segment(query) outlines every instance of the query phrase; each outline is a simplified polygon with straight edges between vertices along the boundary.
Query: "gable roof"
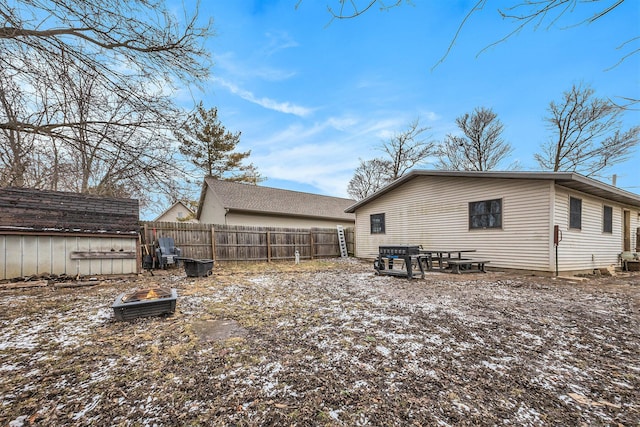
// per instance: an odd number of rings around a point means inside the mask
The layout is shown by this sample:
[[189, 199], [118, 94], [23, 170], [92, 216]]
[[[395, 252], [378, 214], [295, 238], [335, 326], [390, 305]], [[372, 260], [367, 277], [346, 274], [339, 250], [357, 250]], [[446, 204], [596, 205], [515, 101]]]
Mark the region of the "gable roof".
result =
[[178, 206], [182, 206], [187, 212], [191, 214], [195, 214], [184, 202], [180, 201], [176, 201], [176, 202], [172, 204], [169, 208], [166, 209], [152, 221], [157, 221], [173, 209]]
[[510, 179], [545, 180], [552, 180], [558, 185], [597, 197], [606, 199], [634, 207], [640, 207], [640, 195], [632, 193], [573, 172], [540, 172], [510, 171], [506, 172], [492, 171], [471, 171], [413, 170], [408, 174], [401, 177], [369, 196], [359, 201], [346, 209], [346, 212], [354, 212], [359, 208], [378, 198], [408, 181], [419, 176], [433, 176], [479, 178]]
[[321, 218], [355, 221], [355, 216], [351, 213], [346, 213], [345, 209], [353, 204], [355, 200], [280, 189], [250, 184], [219, 180], [207, 176], [204, 181], [197, 214], [198, 219], [200, 216], [207, 188], [211, 189], [216, 195], [225, 209], [232, 211], [240, 211], [267, 214]]

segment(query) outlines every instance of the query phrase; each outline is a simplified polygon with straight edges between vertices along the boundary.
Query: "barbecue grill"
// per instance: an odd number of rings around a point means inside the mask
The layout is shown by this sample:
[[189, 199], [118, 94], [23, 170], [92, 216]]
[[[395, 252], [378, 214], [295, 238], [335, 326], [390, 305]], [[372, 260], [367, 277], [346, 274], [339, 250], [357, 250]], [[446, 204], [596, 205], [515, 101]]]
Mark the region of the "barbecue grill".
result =
[[[413, 275], [412, 265], [415, 261], [424, 279], [424, 269], [420, 260], [420, 245], [393, 245], [391, 246], [379, 246], [378, 256], [374, 263], [374, 268], [377, 274], [403, 276], [412, 279]], [[394, 260], [401, 260], [400, 267], [396, 261], [394, 266]]]

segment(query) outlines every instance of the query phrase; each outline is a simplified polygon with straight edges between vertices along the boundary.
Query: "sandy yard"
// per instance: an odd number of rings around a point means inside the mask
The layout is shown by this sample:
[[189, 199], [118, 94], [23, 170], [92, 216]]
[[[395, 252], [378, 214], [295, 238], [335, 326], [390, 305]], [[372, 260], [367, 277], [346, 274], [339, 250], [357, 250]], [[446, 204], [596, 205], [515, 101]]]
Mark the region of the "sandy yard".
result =
[[[587, 425], [638, 426], [640, 422], [640, 273], [570, 280], [502, 272], [456, 275], [432, 272], [417, 280], [375, 275], [371, 263], [341, 259], [245, 266], [217, 266], [209, 278], [189, 278], [179, 269], [120, 279], [98, 278], [94, 285], [71, 288], [56, 286], [0, 290], [0, 426], [89, 426], [258, 425], [332, 426]], [[172, 316], [116, 322], [111, 305], [118, 294], [156, 285], [178, 289], [177, 311]]]

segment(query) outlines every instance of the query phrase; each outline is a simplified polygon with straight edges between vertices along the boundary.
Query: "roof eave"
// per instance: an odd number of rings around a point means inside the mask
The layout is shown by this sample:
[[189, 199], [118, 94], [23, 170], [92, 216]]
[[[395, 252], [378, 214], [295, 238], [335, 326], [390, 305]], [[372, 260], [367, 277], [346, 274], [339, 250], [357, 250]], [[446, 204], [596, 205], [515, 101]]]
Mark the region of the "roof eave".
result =
[[344, 210], [348, 213], [353, 213], [358, 209], [408, 181], [418, 176], [474, 177], [472, 176], [480, 176], [484, 178], [509, 179], [541, 179], [552, 180], [559, 185], [599, 197], [612, 200], [629, 206], [640, 207], [640, 196], [573, 172], [556, 172], [534, 171], [530, 172], [488, 171], [447, 171], [413, 170], [408, 174], [394, 181], [375, 193], [365, 198]]
[[336, 221], [342, 221], [355, 222], [355, 216], [351, 217], [345, 217], [317, 216], [313, 215], [278, 212], [246, 209], [235, 208], [230, 207], [225, 209], [229, 212], [256, 214], [259, 214], [267, 216], [290, 217], [304, 218], [309, 219], [318, 219]]

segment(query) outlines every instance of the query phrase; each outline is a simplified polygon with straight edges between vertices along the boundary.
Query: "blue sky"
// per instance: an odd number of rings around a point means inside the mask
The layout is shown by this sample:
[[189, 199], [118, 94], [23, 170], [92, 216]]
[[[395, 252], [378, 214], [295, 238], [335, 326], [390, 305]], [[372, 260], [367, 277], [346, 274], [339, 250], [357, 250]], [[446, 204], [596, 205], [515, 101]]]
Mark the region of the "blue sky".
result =
[[[640, 99], [640, 53], [615, 66], [618, 61], [640, 44], [617, 47], [640, 33], [640, 2], [628, 1], [598, 21], [588, 25], [573, 26], [588, 15], [568, 14], [551, 27], [528, 28], [504, 42], [477, 54], [512, 30], [514, 25], [502, 20], [495, 10], [505, 1], [488, 1], [485, 8], [470, 19], [447, 58], [437, 67], [460, 23], [475, 1], [416, 1], [383, 12], [377, 6], [355, 19], [330, 21], [327, 5], [337, 6], [338, 0], [302, 0], [296, 9], [297, 0], [202, 1], [201, 17], [213, 19], [216, 36], [207, 41], [214, 63], [211, 79], [202, 92], [192, 92], [184, 107], [202, 100], [206, 108], [217, 107], [219, 118], [227, 130], [243, 132], [238, 150], [251, 150], [251, 160], [266, 179], [261, 185], [348, 198], [346, 187], [360, 161], [382, 155], [378, 147], [393, 134], [404, 131], [415, 118], [428, 127], [431, 140], [442, 141], [447, 133], [456, 133], [455, 118], [480, 106], [493, 109], [505, 126], [503, 138], [515, 148], [508, 162], [518, 161], [522, 170], [540, 170], [532, 156], [551, 135], [544, 120], [550, 101], [557, 100], [574, 84], [590, 84], [598, 96], [624, 102], [622, 97]], [[640, 148], [629, 160], [607, 171], [607, 175], [617, 174], [618, 187], [640, 194]], [[625, 127], [640, 123], [640, 110], [625, 114]], [[421, 168], [432, 168], [427, 162]]]

